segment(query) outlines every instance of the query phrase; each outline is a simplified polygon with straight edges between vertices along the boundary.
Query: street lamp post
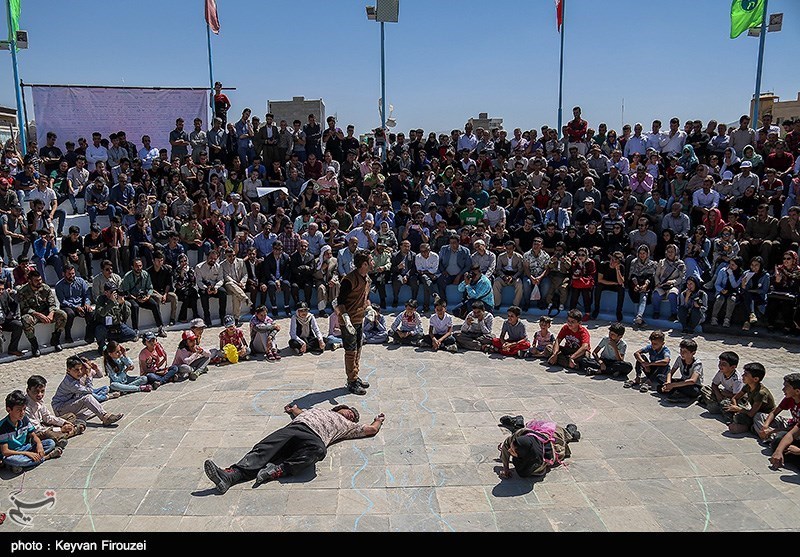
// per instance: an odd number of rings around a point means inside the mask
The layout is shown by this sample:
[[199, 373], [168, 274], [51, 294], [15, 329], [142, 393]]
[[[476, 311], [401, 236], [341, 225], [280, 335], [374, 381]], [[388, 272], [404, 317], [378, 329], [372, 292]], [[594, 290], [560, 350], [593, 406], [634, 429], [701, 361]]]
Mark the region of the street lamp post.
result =
[[385, 79], [385, 22], [397, 22], [399, 17], [399, 0], [376, 0], [376, 6], [366, 6], [366, 13], [369, 20], [377, 21], [380, 23], [381, 79], [381, 97], [380, 101], [381, 121], [381, 129], [384, 136], [384, 147], [381, 151], [382, 162], [386, 160], [386, 152], [388, 145], [388, 138], [386, 134], [386, 102]]

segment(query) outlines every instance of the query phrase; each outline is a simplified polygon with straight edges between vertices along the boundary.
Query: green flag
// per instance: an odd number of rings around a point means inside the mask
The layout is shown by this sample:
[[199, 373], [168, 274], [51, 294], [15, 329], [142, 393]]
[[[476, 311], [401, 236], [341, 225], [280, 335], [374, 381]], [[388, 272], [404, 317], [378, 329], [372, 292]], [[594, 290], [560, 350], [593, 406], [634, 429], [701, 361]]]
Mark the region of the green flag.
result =
[[10, 35], [9, 40], [16, 37], [16, 33], [19, 29], [19, 22], [21, 5], [21, 0], [9, 0], [10, 12], [9, 29]]
[[764, 16], [764, 6], [765, 0], [733, 0], [731, 7], [731, 27], [730, 38], [732, 39], [737, 37], [748, 29], [761, 26]]

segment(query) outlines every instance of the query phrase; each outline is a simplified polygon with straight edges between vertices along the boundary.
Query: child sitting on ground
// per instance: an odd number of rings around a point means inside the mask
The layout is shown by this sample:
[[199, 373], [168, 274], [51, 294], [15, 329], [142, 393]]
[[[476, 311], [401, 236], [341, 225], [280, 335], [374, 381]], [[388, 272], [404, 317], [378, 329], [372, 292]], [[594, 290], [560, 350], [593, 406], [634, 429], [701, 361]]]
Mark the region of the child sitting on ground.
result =
[[554, 334], [549, 330], [552, 323], [552, 318], [548, 316], [544, 315], [539, 318], [539, 330], [534, 333], [533, 344], [527, 353], [527, 357], [540, 358], [549, 358], [552, 354], [556, 339]]
[[250, 344], [252, 353], [264, 353], [269, 361], [274, 361], [280, 360], [280, 355], [277, 350], [275, 338], [281, 327], [269, 317], [266, 306], [263, 305], [256, 308], [253, 316], [250, 321]]
[[173, 382], [179, 380], [178, 370], [177, 366], [168, 366], [166, 351], [158, 341], [155, 333], [149, 331], [144, 334], [142, 339], [144, 347], [140, 352], [138, 357], [139, 363], [140, 375], [146, 377], [150, 385], [155, 389], [167, 382]]
[[499, 353], [505, 356], [511, 356], [524, 357], [531, 345], [527, 335], [525, 323], [520, 319], [521, 309], [517, 306], [512, 306], [508, 308], [506, 321], [503, 323], [500, 336], [492, 339], [492, 343], [484, 346], [484, 351], [489, 352]]
[[307, 303], [301, 301], [292, 317], [290, 323], [289, 334], [290, 332], [289, 346], [296, 355], [301, 355], [309, 351], [313, 353], [321, 353], [325, 347], [325, 341], [317, 323], [316, 318], [310, 311]]
[[775, 402], [772, 394], [763, 382], [766, 371], [764, 366], [757, 362], [746, 364], [743, 368], [742, 379], [744, 386], [732, 399], [732, 403], [726, 408], [726, 413], [731, 419], [728, 428], [731, 433], [745, 433], [751, 429], [757, 434], [760, 432], [767, 417], [775, 408]]
[[117, 391], [110, 391], [109, 385], [105, 385], [98, 387], [94, 387], [93, 380], [105, 377], [106, 374], [95, 362], [83, 357], [79, 357], [83, 364], [83, 372], [80, 378], [81, 383], [92, 390], [93, 396], [101, 403], [111, 399], [119, 398], [122, 394]]
[[593, 351], [591, 359], [587, 358], [584, 362], [583, 368], [588, 375], [603, 374], [610, 374], [614, 377], [627, 376], [633, 369], [632, 364], [624, 361], [625, 356], [627, 349], [627, 345], [622, 338], [625, 332], [625, 327], [620, 323], [612, 323], [609, 328], [609, 334], [601, 340]]
[[362, 331], [365, 344], [382, 344], [388, 340], [388, 330], [386, 325], [384, 316], [380, 312], [380, 306], [373, 304], [365, 313]]
[[153, 389], [148, 383], [147, 377], [141, 376], [131, 376], [126, 373], [134, 369], [133, 363], [127, 355], [125, 347], [120, 344], [116, 341], [110, 339], [107, 343], [103, 353], [104, 368], [110, 379], [110, 387], [112, 391], [118, 391], [124, 394], [135, 392], [149, 392]]
[[212, 358], [212, 354], [208, 351], [199, 346], [196, 334], [190, 330], [182, 332], [182, 339], [178, 346], [172, 365], [178, 367], [178, 373], [187, 376], [192, 381], [196, 380], [199, 375], [207, 373], [207, 368]]
[[47, 406], [43, 401], [47, 382], [45, 378], [39, 375], [32, 375], [27, 382], [25, 414], [33, 426], [36, 434], [41, 440], [50, 439], [54, 440], [57, 446], [64, 448], [69, 438], [83, 433], [87, 427], [85, 421], [79, 420], [75, 414], [67, 414], [62, 417], [58, 417], [51, 413]]
[[[800, 373], [790, 373], [784, 377], [782, 390], [784, 397], [777, 407], [771, 411], [765, 419], [758, 434], [762, 441], [772, 442], [786, 434], [786, 432], [793, 428], [795, 424], [800, 423]], [[789, 420], [778, 415], [784, 410], [789, 410], [790, 414]]]
[[223, 320], [224, 329], [219, 333], [220, 350], [224, 351], [224, 347], [229, 344], [233, 345], [237, 350], [239, 360], [247, 360], [250, 350], [244, 337], [243, 331], [237, 326], [233, 315], [226, 315]]
[[328, 334], [325, 340], [326, 348], [332, 351], [334, 351], [342, 347], [343, 342], [341, 336], [341, 328], [338, 315], [335, 311], [328, 318]]
[[418, 303], [415, 299], [411, 299], [406, 302], [404, 311], [397, 316], [391, 326], [388, 335], [390, 344], [412, 345], [419, 346], [423, 333], [421, 318], [420, 314], [416, 310]]
[[[573, 309], [568, 312], [567, 322], [560, 330], [555, 344], [553, 353], [548, 360], [550, 364], [559, 366], [570, 369], [578, 369], [584, 359], [590, 348], [590, 335], [588, 329], [582, 325], [583, 314], [578, 309]], [[558, 343], [564, 341], [563, 347]]]
[[741, 377], [736, 368], [740, 359], [735, 352], [725, 351], [719, 355], [718, 371], [712, 380], [711, 386], [704, 386], [701, 390], [701, 398], [697, 401], [713, 414], [719, 414], [726, 410], [734, 396], [740, 392], [744, 386]]
[[438, 296], [434, 304], [434, 314], [430, 317], [428, 334], [423, 337], [420, 342], [421, 346], [431, 347], [433, 351], [437, 351], [441, 348], [454, 353], [458, 351], [458, 347], [455, 339], [453, 335], [453, 316], [447, 312], [446, 301]]
[[[697, 349], [697, 343], [691, 339], [683, 339], [680, 344], [680, 356], [666, 377], [664, 384], [658, 387], [658, 392], [665, 395], [664, 400], [671, 402], [679, 402], [686, 399], [696, 400], [700, 394], [702, 386], [703, 370], [703, 365], [695, 356]], [[672, 378], [676, 371], [680, 371], [680, 380], [673, 382]]]
[[636, 379], [624, 381], [623, 388], [638, 388], [642, 392], [647, 392], [650, 387], [655, 388], [664, 382], [668, 373], [671, 359], [670, 351], [665, 344], [665, 334], [661, 331], [653, 331], [649, 337], [650, 343], [634, 353]]
[[101, 419], [104, 426], [110, 425], [120, 420], [124, 414], [111, 414], [106, 411], [94, 396], [91, 381], [85, 385], [81, 380], [86, 374], [88, 369], [98, 367], [93, 362], [89, 365], [85, 359], [78, 356], [70, 356], [66, 361], [66, 374], [59, 385], [52, 399], [51, 404], [56, 415], [60, 417], [70, 414], [74, 414], [79, 418], [87, 420], [95, 416]]
[[63, 451], [62, 447], [57, 446], [55, 441], [51, 439], [40, 440], [35, 431], [35, 427], [26, 415], [27, 397], [18, 389], [6, 396], [6, 409], [8, 414], [0, 423], [0, 452], [4, 465], [17, 474], [34, 467], [47, 460], [60, 457]]

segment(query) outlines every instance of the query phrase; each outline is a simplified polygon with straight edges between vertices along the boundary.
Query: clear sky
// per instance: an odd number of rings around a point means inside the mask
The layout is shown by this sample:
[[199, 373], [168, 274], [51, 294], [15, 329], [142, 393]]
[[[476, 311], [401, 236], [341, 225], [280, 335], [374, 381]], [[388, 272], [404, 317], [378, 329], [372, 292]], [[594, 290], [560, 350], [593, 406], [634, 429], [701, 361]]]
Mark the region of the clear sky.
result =
[[[673, 116], [730, 122], [747, 112], [754, 85], [759, 40], [745, 35], [729, 40], [730, 0], [566, 0], [565, 38], [564, 121], [578, 103], [591, 126], [603, 121], [620, 130], [623, 97], [625, 122], [665, 120]], [[503, 119], [506, 128], [557, 124], [559, 43], [553, 0], [400, 0], [400, 23], [386, 25], [387, 101], [394, 105], [399, 129], [448, 130], [483, 112]], [[215, 77], [236, 90], [228, 93], [236, 115], [246, 105], [263, 117], [267, 99], [323, 98], [328, 115], [338, 113], [340, 124], [353, 123], [358, 133], [379, 125], [380, 67], [380, 25], [366, 19], [364, 7], [373, 0], [218, 0], [221, 33], [212, 37]], [[30, 48], [19, 53], [21, 78], [27, 83], [157, 86], [207, 86], [208, 70], [203, 0], [140, 0], [123, 2], [103, 0], [22, 0], [21, 28], [29, 31]], [[761, 91], [774, 91], [783, 100], [796, 99], [800, 84], [800, 1], [769, 0], [769, 13], [784, 12], [783, 32], [768, 34]], [[1, 51], [5, 65], [0, 77], [0, 104], [15, 106], [10, 53]], [[27, 94], [29, 118], [33, 112], [31, 94]]]

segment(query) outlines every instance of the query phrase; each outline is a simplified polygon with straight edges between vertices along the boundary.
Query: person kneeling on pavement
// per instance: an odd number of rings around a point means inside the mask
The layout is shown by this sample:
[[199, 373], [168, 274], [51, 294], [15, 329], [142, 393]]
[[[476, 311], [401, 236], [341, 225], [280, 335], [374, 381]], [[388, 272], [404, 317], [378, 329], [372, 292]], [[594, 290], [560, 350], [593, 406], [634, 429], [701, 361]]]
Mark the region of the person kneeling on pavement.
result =
[[526, 423], [522, 428], [522, 417], [502, 416], [500, 423], [514, 432], [509, 436], [498, 446], [502, 467], [498, 474], [501, 479], [507, 479], [513, 477], [509, 464], [513, 464], [517, 474], [521, 477], [543, 476], [552, 468], [559, 465], [562, 461], [571, 456], [569, 444], [580, 440], [581, 436], [576, 424], [569, 424], [563, 428], [550, 421], [540, 420], [533, 420]]

